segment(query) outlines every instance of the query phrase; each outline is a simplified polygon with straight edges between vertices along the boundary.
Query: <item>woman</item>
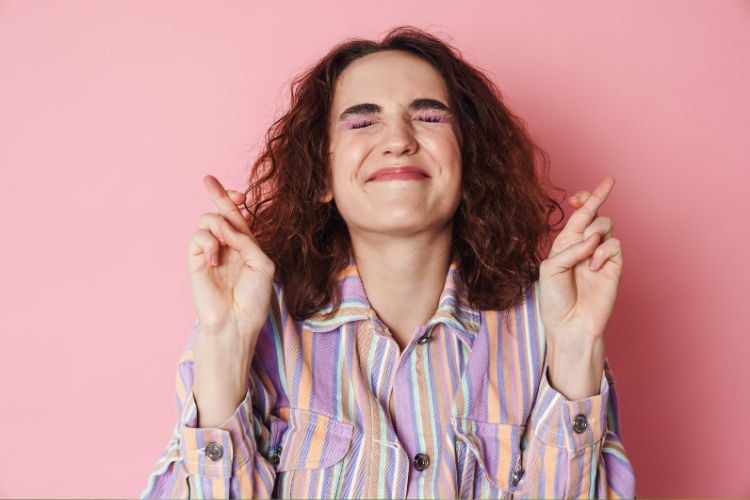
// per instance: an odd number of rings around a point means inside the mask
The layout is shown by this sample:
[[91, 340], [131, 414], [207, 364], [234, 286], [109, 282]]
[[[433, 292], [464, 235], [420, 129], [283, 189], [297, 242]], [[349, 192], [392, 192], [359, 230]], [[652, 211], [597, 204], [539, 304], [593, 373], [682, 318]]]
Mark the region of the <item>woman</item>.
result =
[[623, 260], [610, 218], [596, 215], [615, 182], [608, 176], [590, 193], [583, 191], [568, 201], [576, 209], [554, 240], [544, 260], [541, 248], [554, 227], [549, 218], [562, 208], [546, 191], [546, 177], [537, 168], [537, 150], [490, 80], [441, 40], [414, 28], [400, 26], [379, 42], [353, 39], [339, 45], [293, 84], [291, 109], [269, 129], [265, 150], [254, 165], [246, 194], [225, 190], [213, 176], [203, 180], [219, 212], [203, 215], [190, 245], [189, 267], [198, 321], [178, 367], [177, 384], [179, 419], [141, 497], [340, 497], [345, 498], [634, 496], [634, 473], [622, 446], [613, 380], [604, 356], [604, 329], [612, 311]]

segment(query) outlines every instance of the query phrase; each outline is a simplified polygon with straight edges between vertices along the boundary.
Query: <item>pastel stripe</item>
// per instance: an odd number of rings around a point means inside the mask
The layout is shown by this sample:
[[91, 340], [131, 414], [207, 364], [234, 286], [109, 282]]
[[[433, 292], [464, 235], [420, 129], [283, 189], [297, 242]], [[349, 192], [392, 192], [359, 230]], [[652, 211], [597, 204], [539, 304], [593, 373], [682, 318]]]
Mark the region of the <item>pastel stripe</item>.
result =
[[[635, 475], [622, 442], [618, 402], [611, 367], [606, 361], [599, 395], [571, 402], [549, 385], [545, 355], [546, 339], [539, 308], [540, 281], [533, 282], [520, 302], [503, 311], [479, 310], [469, 303], [456, 261], [451, 264], [433, 317], [414, 332], [402, 350], [370, 305], [354, 259], [337, 275], [342, 301], [335, 315], [332, 303], [303, 321], [295, 321], [286, 309], [282, 287], [274, 283], [276, 301], [260, 334], [248, 381], [248, 395], [233, 414], [217, 428], [197, 428], [197, 407], [192, 394], [193, 374], [192, 342], [199, 326], [196, 322], [178, 362], [175, 391], [178, 420], [153, 468], [140, 498], [358, 498], [471, 497], [478, 498], [635, 497]], [[581, 435], [572, 430], [572, 421], [579, 412], [585, 415], [590, 425]], [[429, 455], [430, 466], [418, 472], [413, 462], [417, 453]], [[210, 442], [219, 444], [224, 454], [215, 461], [205, 453]], [[517, 462], [524, 471], [517, 485], [511, 481]], [[416, 342], [425, 331], [432, 331], [432, 340], [422, 345]], [[270, 459], [282, 447], [278, 466]]]

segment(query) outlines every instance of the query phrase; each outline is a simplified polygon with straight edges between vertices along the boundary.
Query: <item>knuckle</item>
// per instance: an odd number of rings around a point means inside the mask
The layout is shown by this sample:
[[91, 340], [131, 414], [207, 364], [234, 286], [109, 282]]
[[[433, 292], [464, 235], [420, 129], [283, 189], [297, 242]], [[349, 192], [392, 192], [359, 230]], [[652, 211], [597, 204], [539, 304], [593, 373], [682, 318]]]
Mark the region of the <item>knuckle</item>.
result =
[[219, 216], [215, 213], [203, 213], [199, 218], [199, 224], [203, 227], [210, 227], [216, 224], [217, 219]]
[[207, 248], [213, 248], [218, 247], [218, 243], [214, 235], [209, 231], [205, 229], [200, 229], [194, 232], [194, 240], [200, 247]]
[[240, 237], [243, 233], [235, 228], [226, 218], [220, 217], [221, 220], [217, 222], [217, 227], [223, 234], [227, 238], [235, 238]]
[[200, 228], [194, 231], [192, 239], [197, 242], [205, 240], [206, 237], [211, 235], [210, 234], [207, 230], [203, 228]]
[[270, 259], [266, 258], [265, 260], [265, 264], [264, 268], [267, 273], [271, 276], [275, 276], [275, 266], [274, 262]]
[[212, 236], [211, 235], [210, 239], [207, 239], [204, 245], [204, 248], [211, 251], [215, 251], [219, 249], [221, 247], [220, 246], [217, 240]]

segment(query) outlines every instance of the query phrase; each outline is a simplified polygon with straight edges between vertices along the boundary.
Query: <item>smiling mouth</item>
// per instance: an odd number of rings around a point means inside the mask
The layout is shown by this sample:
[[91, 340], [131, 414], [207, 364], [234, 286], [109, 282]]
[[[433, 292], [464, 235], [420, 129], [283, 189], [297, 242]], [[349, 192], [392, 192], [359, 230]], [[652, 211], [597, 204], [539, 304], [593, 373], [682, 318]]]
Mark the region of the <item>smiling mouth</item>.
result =
[[400, 167], [384, 168], [377, 171], [367, 180], [369, 181], [406, 180], [424, 180], [430, 178], [423, 169], [413, 166]]
[[371, 181], [379, 181], [402, 180], [425, 180], [429, 178], [424, 175], [419, 173], [409, 172], [389, 172], [387, 173], [380, 174], [371, 179]]

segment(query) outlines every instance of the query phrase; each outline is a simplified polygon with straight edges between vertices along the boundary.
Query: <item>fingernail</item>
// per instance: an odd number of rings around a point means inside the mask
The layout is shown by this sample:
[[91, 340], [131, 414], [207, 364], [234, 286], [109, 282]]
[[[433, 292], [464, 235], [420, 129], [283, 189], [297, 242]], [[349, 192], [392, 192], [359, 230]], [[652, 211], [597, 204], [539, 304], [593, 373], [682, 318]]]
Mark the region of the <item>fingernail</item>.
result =
[[212, 265], [218, 265], [218, 257], [216, 255], [212, 255], [211, 260]]
[[591, 270], [596, 270], [598, 266], [598, 262], [597, 262], [592, 259], [590, 262], [590, 266], [589, 266]]

